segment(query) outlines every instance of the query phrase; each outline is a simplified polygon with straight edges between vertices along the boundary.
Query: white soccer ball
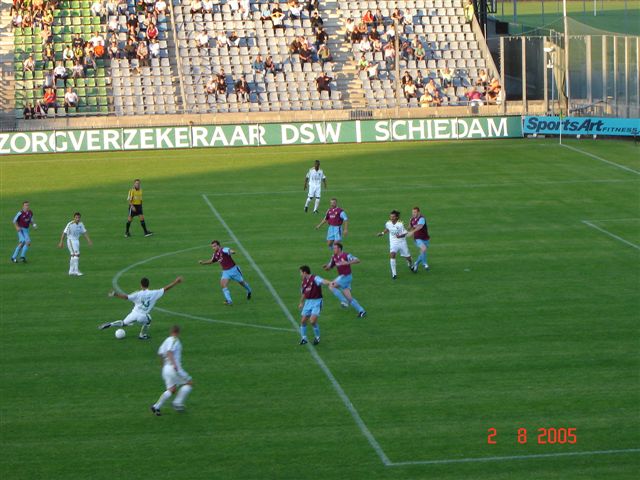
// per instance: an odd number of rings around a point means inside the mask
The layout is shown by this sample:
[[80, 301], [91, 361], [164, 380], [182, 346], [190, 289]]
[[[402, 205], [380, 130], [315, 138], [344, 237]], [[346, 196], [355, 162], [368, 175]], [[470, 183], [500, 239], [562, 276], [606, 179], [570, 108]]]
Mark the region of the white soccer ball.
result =
[[126, 332], [124, 329], [120, 328], [115, 331], [115, 336], [117, 339], [121, 339], [125, 338], [126, 334]]

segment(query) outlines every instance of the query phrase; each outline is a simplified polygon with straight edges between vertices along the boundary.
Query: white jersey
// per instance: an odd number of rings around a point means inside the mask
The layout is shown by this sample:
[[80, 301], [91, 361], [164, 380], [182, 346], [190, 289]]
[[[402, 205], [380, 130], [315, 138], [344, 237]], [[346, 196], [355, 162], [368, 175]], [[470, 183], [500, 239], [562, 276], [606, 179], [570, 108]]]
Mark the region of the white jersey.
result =
[[395, 224], [388, 220], [385, 225], [385, 229], [389, 231], [389, 238], [390, 246], [406, 243], [406, 237], [401, 238], [397, 238], [397, 235], [400, 235], [408, 233], [404, 225], [401, 221], [397, 221]]
[[158, 350], [158, 355], [162, 356], [164, 361], [164, 366], [173, 366], [169, 360], [167, 354], [168, 352], [172, 352], [175, 363], [178, 371], [182, 371], [181, 358], [182, 346], [180, 341], [178, 337], [172, 336], [168, 336], [161, 345]]
[[128, 295], [127, 299], [135, 304], [132, 313], [148, 315], [155, 305], [155, 304], [164, 294], [164, 289], [159, 289], [157, 290], [141, 290]]
[[77, 225], [74, 221], [70, 221], [66, 226], [63, 233], [66, 234], [68, 239], [72, 240], [77, 241], [81, 235], [86, 233], [86, 229], [81, 221]]
[[322, 169], [316, 170], [315, 168], [311, 168], [307, 174], [306, 177], [309, 183], [309, 188], [320, 187], [322, 180], [326, 179]]

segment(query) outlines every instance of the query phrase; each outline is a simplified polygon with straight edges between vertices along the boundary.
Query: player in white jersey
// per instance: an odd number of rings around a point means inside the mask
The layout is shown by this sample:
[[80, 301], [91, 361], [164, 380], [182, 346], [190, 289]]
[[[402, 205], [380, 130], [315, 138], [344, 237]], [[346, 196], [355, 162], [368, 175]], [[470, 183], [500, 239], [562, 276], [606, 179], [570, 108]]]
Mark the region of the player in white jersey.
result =
[[179, 339], [180, 327], [176, 325], [171, 328], [170, 336], [166, 338], [159, 348], [157, 353], [161, 357], [163, 362], [162, 375], [166, 388], [159, 398], [157, 402], [150, 407], [152, 413], [157, 416], [161, 415], [160, 410], [165, 401], [178, 391], [177, 395], [172, 404], [176, 411], [183, 412], [185, 408], [184, 404], [187, 396], [192, 391], [192, 381], [191, 377], [182, 367], [181, 361], [182, 349], [182, 345]]
[[87, 241], [88, 245], [92, 246], [92, 242], [84, 225], [80, 220], [82, 215], [78, 212], [75, 212], [73, 220], [67, 224], [61, 235], [58, 247], [63, 249], [63, 241], [66, 234], [67, 240], [67, 246], [70, 252], [69, 275], [74, 276], [81, 276], [84, 274], [79, 271], [80, 241], [80, 236], [84, 235]]
[[412, 261], [406, 239], [408, 233], [402, 221], [400, 221], [400, 212], [393, 210], [390, 214], [389, 221], [386, 222], [384, 231], [378, 233], [378, 237], [383, 236], [388, 233], [389, 234], [390, 254], [390, 264], [393, 281], [397, 278], [396, 265], [396, 256], [398, 253], [403, 257], [404, 257], [410, 270], [415, 273], [418, 270], [413, 268]]
[[309, 170], [305, 178], [304, 186], [304, 190], [308, 190], [308, 197], [305, 203], [304, 211], [308, 212], [308, 207], [312, 199], [315, 198], [315, 204], [313, 213], [317, 214], [320, 202], [322, 183], [326, 190], [327, 186], [326, 177], [320, 167], [320, 161], [315, 159], [314, 167]]
[[98, 328], [102, 330], [111, 327], [125, 327], [135, 323], [140, 323], [142, 327], [139, 335], [139, 339], [144, 340], [149, 339], [148, 331], [151, 320], [150, 313], [156, 303], [164, 294], [164, 293], [183, 281], [183, 278], [179, 276], [172, 282], [163, 288], [155, 290], [149, 290], [149, 278], [141, 278], [141, 290], [135, 292], [129, 295], [113, 291], [108, 292], [110, 297], [115, 297], [130, 301], [134, 303], [134, 307], [124, 320], [103, 323]]

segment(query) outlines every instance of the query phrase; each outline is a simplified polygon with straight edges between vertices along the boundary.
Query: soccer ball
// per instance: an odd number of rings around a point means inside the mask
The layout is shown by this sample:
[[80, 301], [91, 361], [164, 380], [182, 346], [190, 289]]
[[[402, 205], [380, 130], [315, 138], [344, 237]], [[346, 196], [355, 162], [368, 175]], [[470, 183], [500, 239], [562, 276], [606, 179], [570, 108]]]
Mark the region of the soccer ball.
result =
[[124, 329], [120, 328], [115, 331], [115, 336], [117, 339], [121, 339], [125, 338], [126, 334], [126, 332]]

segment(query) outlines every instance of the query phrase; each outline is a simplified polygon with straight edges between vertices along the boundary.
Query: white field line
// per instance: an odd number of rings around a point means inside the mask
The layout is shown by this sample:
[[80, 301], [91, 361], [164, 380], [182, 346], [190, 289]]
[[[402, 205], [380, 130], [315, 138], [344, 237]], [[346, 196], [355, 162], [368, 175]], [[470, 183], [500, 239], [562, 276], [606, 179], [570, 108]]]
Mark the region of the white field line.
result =
[[602, 162], [608, 164], [637, 175], [640, 175], [640, 171], [631, 168], [608, 160], [596, 155], [580, 149], [575, 147], [570, 146], [565, 144], [560, 145], [564, 147], [576, 152], [581, 153], [592, 158]]
[[[169, 310], [158, 307], [154, 310], [166, 313], [170, 315], [180, 316], [186, 318], [212, 323], [219, 324], [242, 327], [246, 327], [269, 330], [291, 332], [291, 329], [254, 324], [217, 320]], [[118, 283], [119, 280], [123, 274], [132, 269], [139, 266], [161, 258], [174, 255], [185, 252], [203, 248], [204, 245], [179, 250], [158, 255], [136, 262], [126, 267], [115, 274], [112, 280], [112, 285], [115, 290], [121, 293], [125, 293], [120, 287]]]
[[[366, 425], [355, 407], [331, 371], [324, 362], [314, 347], [307, 343], [307, 350], [328, 379], [354, 420], [356, 424], [384, 465], [387, 466], [392, 463]], [[295, 330], [299, 325], [269, 280], [259, 267], [231, 229], [204, 193], [202, 197], [209, 207], [211, 211], [228, 233], [235, 244], [242, 253], [259, 276]]]
[[596, 225], [586, 220], [582, 220], [582, 223], [605, 234], [606, 235], [619, 241], [640, 251], [640, 246], [612, 233], [607, 230]]
[[464, 463], [495, 462], [519, 460], [526, 460], [544, 458], [569, 457], [572, 456], [588, 456], [616, 454], [635, 453], [640, 452], [640, 449], [620, 449], [618, 450], [605, 450], [574, 452], [566, 452], [542, 454], [517, 455], [511, 456], [479, 457], [422, 461], [393, 462], [387, 466], [396, 467], [418, 465], [432, 465], [443, 464]]
[[[624, 183], [635, 182], [635, 180], [619, 179], [594, 179], [590, 180], [543, 181], [521, 182], [495, 183], [489, 183], [438, 185], [420, 184], [383, 187], [360, 188], [340, 189], [325, 190], [324, 193], [328, 195], [337, 192], [374, 192], [395, 190], [462, 189], [488, 188], [501, 187], [524, 187], [532, 185], [542, 185], [588, 184], [611, 183]], [[301, 196], [306, 196], [305, 190], [280, 190], [278, 191], [254, 191], [222, 193], [206, 193], [207, 197], [251, 196], [270, 195], [286, 195], [297, 194]]]

